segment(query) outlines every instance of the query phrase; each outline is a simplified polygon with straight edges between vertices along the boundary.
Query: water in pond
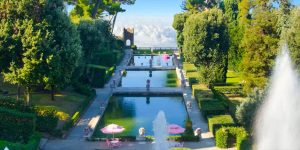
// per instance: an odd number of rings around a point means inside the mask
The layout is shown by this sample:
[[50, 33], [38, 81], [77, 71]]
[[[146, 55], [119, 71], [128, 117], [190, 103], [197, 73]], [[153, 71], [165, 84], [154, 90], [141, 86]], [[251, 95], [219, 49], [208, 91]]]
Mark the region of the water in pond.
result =
[[[173, 66], [173, 56], [166, 57], [161, 55], [157, 56], [153, 56], [153, 66]], [[132, 60], [131, 65], [138, 66], [150, 66], [150, 62], [151, 56], [134, 56]]]
[[122, 78], [121, 86], [124, 87], [146, 87], [146, 83], [149, 78], [151, 87], [165, 87], [167, 79], [167, 71], [127, 71], [127, 72], [126, 76]]
[[113, 123], [117, 124], [126, 128], [124, 132], [115, 136], [137, 136], [139, 128], [144, 127], [146, 131], [146, 135], [153, 135], [153, 129], [152, 122], [156, 117], [159, 111], [164, 111], [166, 117], [167, 123], [177, 124], [184, 127], [184, 121], [187, 116], [186, 110], [184, 106], [183, 98], [181, 97], [129, 97], [113, 96], [111, 99], [102, 119], [101, 119], [96, 132], [94, 136], [99, 137], [110, 137], [110, 135], [105, 135], [100, 132], [100, 129], [109, 124]]

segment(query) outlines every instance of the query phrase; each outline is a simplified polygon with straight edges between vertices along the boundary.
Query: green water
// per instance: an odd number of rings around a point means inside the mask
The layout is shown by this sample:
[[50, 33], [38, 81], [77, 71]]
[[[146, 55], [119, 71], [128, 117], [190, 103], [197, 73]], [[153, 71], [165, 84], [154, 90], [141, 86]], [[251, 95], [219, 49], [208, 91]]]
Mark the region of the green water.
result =
[[138, 135], [138, 129], [142, 127], [146, 128], [146, 135], [153, 135], [152, 126], [152, 122], [160, 110], [164, 111], [166, 116], [167, 122], [170, 124], [177, 124], [184, 127], [184, 121], [187, 116], [187, 114], [182, 97], [131, 97], [113, 96], [111, 99], [102, 119], [100, 121], [96, 130], [97, 130], [94, 135], [96, 137], [109, 137], [112, 135], [105, 135], [101, 133], [100, 129], [111, 123], [117, 124], [126, 128], [125, 132], [115, 135], [118, 136], [134, 136]]

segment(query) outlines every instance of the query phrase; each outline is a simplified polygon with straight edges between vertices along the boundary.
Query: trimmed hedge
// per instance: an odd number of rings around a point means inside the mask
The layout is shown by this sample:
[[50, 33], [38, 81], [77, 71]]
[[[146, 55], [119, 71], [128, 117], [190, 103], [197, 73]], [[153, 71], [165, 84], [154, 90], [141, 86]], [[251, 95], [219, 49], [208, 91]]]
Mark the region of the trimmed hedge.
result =
[[0, 139], [1, 139], [13, 142], [18, 141], [23, 142], [27, 142], [35, 130], [35, 123], [36, 119], [34, 114], [28, 113], [24, 113], [14, 110], [4, 108], [0, 107]]
[[36, 124], [36, 128], [38, 131], [45, 132], [49, 132], [53, 131], [56, 127], [59, 119], [57, 115], [57, 110], [55, 108], [46, 106], [38, 106], [34, 108], [37, 116]]
[[213, 133], [215, 136], [215, 132], [220, 128], [223, 126], [234, 126], [235, 124], [233, 118], [229, 115], [219, 115], [215, 116], [212, 116], [208, 117], [208, 121], [209, 131]]
[[216, 133], [216, 146], [220, 148], [229, 148], [230, 144], [234, 144], [232, 143], [230, 143], [230, 138], [232, 137], [235, 139], [236, 143], [237, 150], [250, 150], [251, 148], [251, 146], [248, 138], [248, 134], [244, 128], [242, 127], [223, 127], [219, 129], [218, 129]]
[[206, 118], [209, 116], [214, 115], [221, 115], [226, 113], [226, 110], [222, 102], [221, 102], [217, 100], [203, 100], [199, 102], [200, 106], [200, 107], [202, 111], [202, 115]]
[[0, 139], [0, 148], [1, 150], [5, 148], [6, 147], [10, 149], [8, 150], [37, 150], [38, 147], [40, 142], [41, 136], [41, 135], [36, 133], [34, 134], [33, 134], [28, 142], [29, 143], [24, 144], [18, 143], [14, 143], [6, 141], [1, 141]]
[[241, 95], [243, 94], [242, 89], [242, 87], [240, 86], [215, 86], [214, 89], [217, 90], [222, 93], [227, 94], [237, 94], [235, 95], [239, 94]]
[[17, 110], [23, 112], [34, 112], [33, 107], [28, 107], [25, 103], [25, 101], [21, 100], [16, 100], [15, 98], [11, 97], [4, 96], [0, 96], [0, 107], [11, 109]]
[[16, 100], [15, 98], [9, 97], [0, 97], [0, 107], [6, 108], [18, 111], [25, 113], [32, 113], [36, 114], [36, 130], [43, 132], [50, 132], [54, 130], [57, 125], [58, 121], [57, 111], [56, 109], [52, 107], [42, 106], [27, 106], [23, 100]]

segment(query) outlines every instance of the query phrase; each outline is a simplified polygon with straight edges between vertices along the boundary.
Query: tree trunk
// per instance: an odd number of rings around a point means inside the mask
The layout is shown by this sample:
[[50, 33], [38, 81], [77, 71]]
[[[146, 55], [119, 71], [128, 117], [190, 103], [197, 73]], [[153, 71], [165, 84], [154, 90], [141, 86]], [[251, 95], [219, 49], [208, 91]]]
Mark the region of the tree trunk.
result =
[[28, 87], [26, 87], [25, 92], [25, 101], [28, 106], [30, 103], [30, 99], [31, 97], [30, 92], [30, 88]]
[[94, 20], [96, 18], [97, 12], [99, 7], [102, 2], [102, 0], [97, 0], [95, 6], [92, 11], [92, 16], [91, 16]]
[[118, 13], [116, 13], [113, 18], [112, 29], [112, 34], [113, 32], [116, 20]]
[[17, 100], [20, 100], [21, 95], [20, 97], [21, 93], [21, 88], [19, 83], [17, 86]]
[[51, 85], [51, 100], [54, 101], [55, 101], [55, 97], [54, 96], [55, 92], [55, 88], [54, 85]]

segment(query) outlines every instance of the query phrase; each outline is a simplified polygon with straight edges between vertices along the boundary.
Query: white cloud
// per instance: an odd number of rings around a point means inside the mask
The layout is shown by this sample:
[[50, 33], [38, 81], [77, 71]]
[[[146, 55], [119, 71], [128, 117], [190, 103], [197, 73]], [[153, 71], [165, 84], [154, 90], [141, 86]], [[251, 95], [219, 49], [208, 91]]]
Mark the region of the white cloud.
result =
[[117, 21], [114, 32], [117, 35], [122, 35], [123, 30], [124, 26], [125, 28], [129, 27], [134, 28], [135, 32], [135, 44], [139, 47], [176, 47], [176, 32], [172, 27], [172, 22], [173, 20], [168, 18], [156, 17], [155, 18], [151, 17], [136, 17], [132, 18], [126, 17], [127, 18], [120, 16], [122, 17], [117, 18]]

